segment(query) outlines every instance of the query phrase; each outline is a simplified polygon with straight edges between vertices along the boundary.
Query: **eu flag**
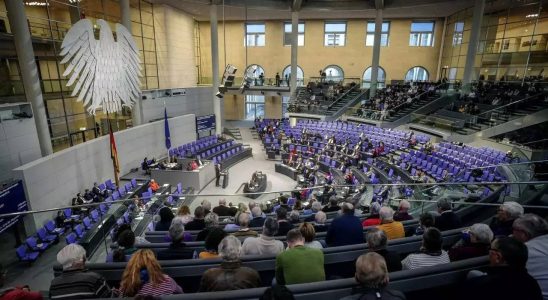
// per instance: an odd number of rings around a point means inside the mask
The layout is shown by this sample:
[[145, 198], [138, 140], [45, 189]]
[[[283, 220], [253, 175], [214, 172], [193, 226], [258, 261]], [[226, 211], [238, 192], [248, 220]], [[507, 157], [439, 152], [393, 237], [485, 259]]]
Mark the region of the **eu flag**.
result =
[[168, 109], [164, 108], [164, 116], [165, 134], [165, 145], [168, 150], [171, 148], [171, 143], [169, 126], [168, 121], [167, 114], [167, 110]]

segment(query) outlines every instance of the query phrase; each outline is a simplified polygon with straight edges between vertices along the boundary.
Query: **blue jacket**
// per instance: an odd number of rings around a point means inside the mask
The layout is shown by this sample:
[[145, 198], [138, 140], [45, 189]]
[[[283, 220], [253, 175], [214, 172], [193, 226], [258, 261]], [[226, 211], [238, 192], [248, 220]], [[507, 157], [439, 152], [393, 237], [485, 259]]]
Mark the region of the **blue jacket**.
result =
[[356, 244], [365, 243], [363, 229], [360, 219], [352, 214], [343, 214], [332, 221], [332, 222], [328, 229], [326, 237], [326, 242], [329, 247], [348, 245]]

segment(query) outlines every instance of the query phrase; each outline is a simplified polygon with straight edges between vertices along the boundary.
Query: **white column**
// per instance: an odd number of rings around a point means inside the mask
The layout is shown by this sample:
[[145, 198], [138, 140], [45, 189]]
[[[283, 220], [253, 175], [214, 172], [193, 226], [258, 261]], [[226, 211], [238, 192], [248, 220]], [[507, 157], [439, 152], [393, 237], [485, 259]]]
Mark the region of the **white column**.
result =
[[221, 99], [215, 96], [218, 91], [220, 83], [219, 70], [219, 60], [218, 37], [218, 30], [217, 5], [212, 3], [210, 9], [210, 18], [211, 40], [212, 69], [212, 92], [214, 113], [216, 117], [216, 134], [222, 134], [222, 124], [223, 118], [221, 108]]
[[298, 64], [297, 60], [298, 50], [298, 27], [299, 19], [297, 11], [292, 11], [291, 18], [292, 16], [292, 22], [291, 45], [291, 70], [290, 91], [291, 96], [296, 92], [297, 84]]
[[38, 70], [35, 59], [31, 37], [26, 15], [23, 1], [17, 0], [7, 0], [5, 3], [12, 33], [13, 33], [17, 56], [26, 97], [31, 104], [33, 111], [42, 156], [46, 156], [53, 153], [45, 106], [40, 86], [40, 82]]
[[475, 4], [473, 14], [472, 25], [470, 33], [470, 36], [465, 65], [463, 76], [463, 86], [467, 91], [468, 84], [471, 82], [474, 69], [474, 63], [480, 36], [481, 26], [485, 5], [485, 0], [475, 0]]
[[371, 71], [371, 77], [370, 94], [369, 92], [370, 98], [375, 96], [377, 87], [377, 81], [379, 64], [381, 44], [381, 37], [383, 18], [383, 13], [382, 9], [377, 9], [376, 11], [375, 26], [374, 41], [372, 58]]

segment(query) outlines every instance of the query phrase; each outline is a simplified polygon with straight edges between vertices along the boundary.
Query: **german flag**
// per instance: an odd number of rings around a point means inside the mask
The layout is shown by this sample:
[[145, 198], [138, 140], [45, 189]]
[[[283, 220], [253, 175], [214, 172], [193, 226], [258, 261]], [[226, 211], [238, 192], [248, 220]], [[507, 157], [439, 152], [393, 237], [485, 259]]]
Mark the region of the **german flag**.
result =
[[120, 170], [117, 151], [115, 140], [111, 124], [109, 119], [109, 127], [110, 145], [111, 159], [112, 159], [115, 178], [116, 186], [119, 186], [119, 178], [118, 173], [119, 175]]

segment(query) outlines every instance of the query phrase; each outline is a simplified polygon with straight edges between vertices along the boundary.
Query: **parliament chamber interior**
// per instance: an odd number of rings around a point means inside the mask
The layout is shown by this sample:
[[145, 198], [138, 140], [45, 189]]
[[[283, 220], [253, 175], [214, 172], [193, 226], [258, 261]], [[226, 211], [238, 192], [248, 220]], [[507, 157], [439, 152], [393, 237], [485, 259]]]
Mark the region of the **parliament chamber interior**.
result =
[[168, 299], [351, 299], [548, 300], [548, 76], [548, 3], [537, 0], [0, 0], [0, 299], [100, 299], [107, 298]]

